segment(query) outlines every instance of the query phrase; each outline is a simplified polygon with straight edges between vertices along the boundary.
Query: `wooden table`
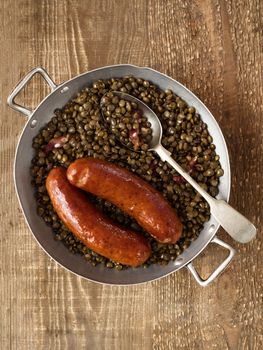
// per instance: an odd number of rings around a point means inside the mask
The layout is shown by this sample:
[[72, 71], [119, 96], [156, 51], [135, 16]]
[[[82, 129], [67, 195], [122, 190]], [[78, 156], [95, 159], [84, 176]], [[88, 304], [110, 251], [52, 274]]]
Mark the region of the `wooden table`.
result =
[[[142, 349], [179, 349], [258, 350], [263, 349], [262, 227], [262, 196], [263, 76], [262, 26], [263, 2], [259, 0], [178, 0], [172, 1], [150, 0], [87, 1], [45, 0], [1, 0], [0, 50], [1, 101], [1, 167], [0, 310], [0, 349], [114, 349], [119, 350]], [[16, 145], [26, 119], [6, 106], [6, 98], [21, 77], [35, 66], [44, 66], [57, 83], [94, 68], [117, 63], [129, 63], [151, 67], [167, 74], [181, 82], [200, 97], [212, 112], [222, 128], [230, 152], [232, 176], [232, 193], [230, 203], [256, 224], [259, 230], [256, 240], [246, 245], [237, 244], [222, 231], [218, 235], [237, 249], [237, 254], [232, 264], [211, 286], [204, 288], [198, 286], [186, 269], [158, 281], [131, 287], [105, 286], [86, 281], [62, 269], [43, 252], [33, 238], [23, 219], [14, 190], [12, 168]], [[195, 263], [202, 276], [207, 276], [225, 257], [226, 251], [211, 245]], [[49, 91], [39, 79], [35, 79], [19, 99], [24, 105], [34, 107]]]

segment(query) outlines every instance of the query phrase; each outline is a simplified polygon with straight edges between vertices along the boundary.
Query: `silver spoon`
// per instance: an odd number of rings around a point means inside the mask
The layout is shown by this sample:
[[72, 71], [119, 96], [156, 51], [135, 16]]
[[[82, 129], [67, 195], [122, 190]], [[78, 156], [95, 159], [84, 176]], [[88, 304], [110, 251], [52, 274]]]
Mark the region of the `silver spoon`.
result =
[[[148, 146], [150, 146], [149, 151], [153, 151], [158, 154], [162, 161], [165, 161], [171, 165], [187, 182], [191, 184], [194, 188], [209, 204], [211, 213], [218, 222], [232, 238], [241, 243], [247, 243], [255, 237], [256, 233], [256, 227], [247, 219], [223, 200], [216, 199], [211, 196], [171, 157], [171, 153], [163, 147], [161, 143], [162, 135], [162, 126], [156, 114], [143, 102], [131, 95], [122, 92], [112, 91], [113, 94], [125, 100], [137, 103], [138, 107], [142, 112], [143, 114], [151, 124], [152, 132], [152, 139]], [[106, 119], [103, 113], [103, 109], [101, 107], [101, 111], [104, 119]]]

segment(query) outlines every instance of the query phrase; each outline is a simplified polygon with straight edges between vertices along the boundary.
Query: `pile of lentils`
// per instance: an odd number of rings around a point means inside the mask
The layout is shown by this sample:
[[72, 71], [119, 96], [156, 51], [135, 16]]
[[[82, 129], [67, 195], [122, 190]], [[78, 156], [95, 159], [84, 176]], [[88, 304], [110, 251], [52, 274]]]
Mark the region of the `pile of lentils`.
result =
[[149, 146], [152, 139], [152, 131], [151, 124], [143, 114], [142, 110], [138, 109], [138, 106], [136, 102], [132, 102], [125, 100], [125, 96], [120, 97], [112, 92], [109, 92], [104, 95], [101, 100], [101, 109], [105, 120], [108, 125], [111, 132], [116, 135], [119, 141], [123, 143], [127, 147], [137, 151], [146, 151], [150, 148]]
[[[141, 233], [149, 239], [152, 249], [152, 254], [143, 266], [147, 267], [152, 264], [167, 265], [169, 261], [174, 260], [197, 238], [205, 223], [210, 217], [210, 211], [207, 203], [179, 174], [152, 152], [148, 152], [141, 147], [140, 152], [136, 152], [123, 146], [119, 141], [121, 132], [118, 128], [112, 131], [102, 117], [100, 111], [100, 103], [102, 96], [111, 91], [119, 91], [133, 95], [145, 103], [157, 113], [163, 127], [162, 145], [172, 153], [172, 157], [209, 193], [215, 197], [218, 193], [219, 179], [223, 173], [213, 140], [208, 131], [207, 127], [194, 107], [188, 106], [186, 102], [169, 90], [162, 91], [153, 83], [143, 79], [130, 76], [126, 76], [122, 78], [114, 78], [106, 80], [98, 80], [78, 93], [79, 94], [61, 109], [55, 110], [52, 118], [33, 140], [33, 147], [35, 151], [31, 169], [32, 183], [35, 188], [35, 193], [38, 213], [53, 230], [55, 239], [63, 242], [72, 253], [79, 253], [94, 266], [102, 262], [106, 267], [121, 270], [128, 267], [109, 260], [94, 252], [85, 246], [72, 234], [58, 217], [52, 205], [45, 186], [46, 177], [51, 169], [58, 166], [68, 167], [70, 163], [79, 158], [92, 157], [109, 161], [126, 168], [148, 182], [160, 192], [177, 212], [183, 224], [183, 235], [176, 244], [160, 244], [146, 233], [134, 220], [112, 204], [100, 198], [90, 195], [90, 200], [101, 210], [118, 223]], [[128, 106], [124, 103], [119, 114], [125, 116]]]

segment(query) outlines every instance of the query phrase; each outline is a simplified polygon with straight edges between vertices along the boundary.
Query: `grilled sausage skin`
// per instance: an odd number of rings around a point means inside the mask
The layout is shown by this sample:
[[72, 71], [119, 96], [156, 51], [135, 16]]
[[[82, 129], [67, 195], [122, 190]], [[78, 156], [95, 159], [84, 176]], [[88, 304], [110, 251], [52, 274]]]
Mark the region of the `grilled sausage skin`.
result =
[[145, 237], [131, 230], [122, 227], [116, 224], [109, 218], [101, 212], [93, 205], [82, 191], [75, 187], [67, 180], [66, 169], [62, 168], [55, 168], [50, 171], [46, 180], [46, 187], [54, 208], [59, 217], [74, 235], [88, 247], [98, 253], [116, 262], [131, 266], [138, 266], [145, 262], [149, 257], [151, 253], [151, 249], [149, 243]]
[[77, 160], [70, 165], [67, 171], [67, 177], [71, 184], [77, 187], [107, 200], [115, 205], [135, 219], [141, 227], [142, 227], [158, 241], [164, 243], [175, 243], [180, 237], [182, 233], [182, 225], [175, 211], [160, 193], [145, 181], [126, 169], [106, 161], [92, 158], [83, 158]]

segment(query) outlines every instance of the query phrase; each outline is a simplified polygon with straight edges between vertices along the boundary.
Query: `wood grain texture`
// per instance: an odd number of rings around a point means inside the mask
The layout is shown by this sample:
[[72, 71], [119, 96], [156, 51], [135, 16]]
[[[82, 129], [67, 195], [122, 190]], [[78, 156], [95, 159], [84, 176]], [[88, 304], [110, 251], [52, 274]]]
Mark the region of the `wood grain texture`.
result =
[[[263, 47], [263, 2], [259, 0], [168, 0], [104, 0], [78, 0], [2, 0], [0, 16], [0, 71], [1, 83], [0, 104], [1, 132], [0, 147], [1, 183], [0, 288], [0, 349], [117, 349], [152, 349], [157, 350], [176, 349], [263, 350], [262, 226], [263, 118]], [[184, 269], [161, 280], [143, 285], [128, 287], [101, 286], [81, 279], [64, 270], [46, 256], [33, 239], [23, 219], [15, 194], [12, 175], [12, 163], [18, 138], [26, 119], [9, 109], [6, 104], [7, 96], [20, 78], [32, 68], [39, 65], [45, 67], [56, 82], [61, 82], [89, 69], [117, 63], [130, 63], [153, 68], [168, 74], [184, 84], [201, 98], [217, 119], [224, 133], [230, 153], [232, 176], [232, 193], [230, 203], [256, 224], [259, 229], [257, 239], [247, 245], [236, 244], [222, 231], [219, 236], [236, 248], [238, 253], [229, 268], [210, 286], [204, 289], [198, 286], [188, 272]], [[225, 251], [211, 245], [194, 264], [204, 277], [224, 258]], [[49, 90], [38, 78], [18, 98], [24, 105], [34, 107]]]

